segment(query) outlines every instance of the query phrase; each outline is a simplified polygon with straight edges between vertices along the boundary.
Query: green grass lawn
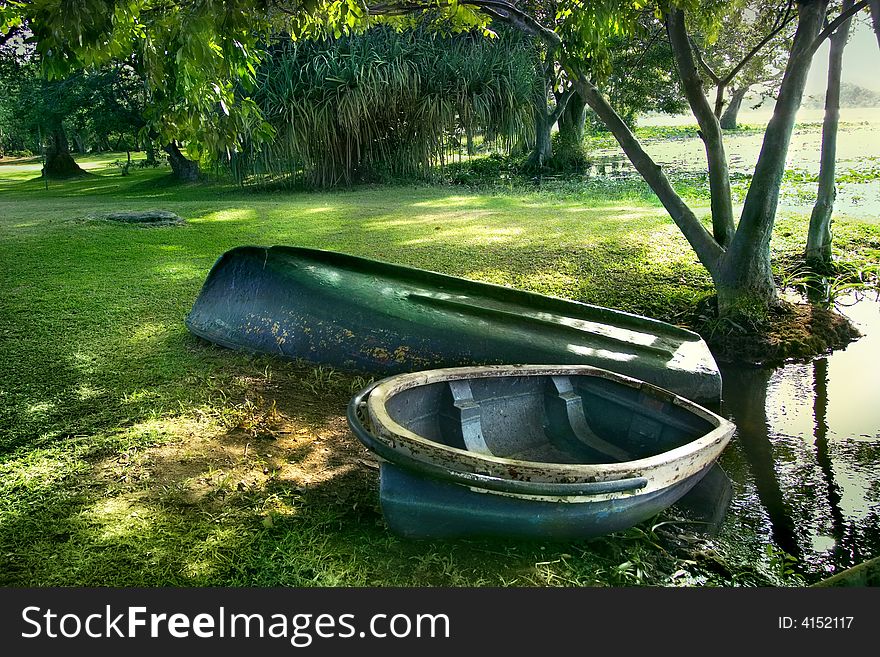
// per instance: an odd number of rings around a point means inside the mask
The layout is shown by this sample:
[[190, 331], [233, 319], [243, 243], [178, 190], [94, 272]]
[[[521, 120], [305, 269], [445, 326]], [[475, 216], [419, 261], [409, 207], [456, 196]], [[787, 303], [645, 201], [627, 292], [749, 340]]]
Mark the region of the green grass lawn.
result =
[[[661, 207], [644, 194], [471, 193], [461, 188], [404, 186], [321, 193], [252, 192], [221, 184], [169, 185], [166, 170], [137, 170], [125, 178], [110, 164], [118, 156], [86, 158], [93, 176], [43, 187], [38, 164], [0, 164], [0, 343], [0, 585], [182, 586], [521, 585], [527, 586], [730, 583], [732, 575], [719, 574], [719, 559], [744, 582], [775, 583], [772, 563], [716, 545], [712, 563], [690, 560], [659, 547], [649, 525], [608, 538], [566, 544], [508, 541], [408, 541], [390, 535], [377, 508], [377, 473], [344, 424], [344, 405], [365, 380], [354, 373], [233, 353], [189, 335], [182, 322], [214, 260], [227, 249], [244, 244], [286, 244], [337, 250], [680, 321], [711, 291], [709, 278]], [[95, 219], [102, 211], [153, 209], [173, 210], [187, 221], [183, 226], [149, 228]], [[878, 245], [879, 224], [838, 220], [835, 235], [841, 250], [862, 253]], [[805, 230], [804, 216], [784, 215], [777, 228], [780, 255], [800, 248]]]

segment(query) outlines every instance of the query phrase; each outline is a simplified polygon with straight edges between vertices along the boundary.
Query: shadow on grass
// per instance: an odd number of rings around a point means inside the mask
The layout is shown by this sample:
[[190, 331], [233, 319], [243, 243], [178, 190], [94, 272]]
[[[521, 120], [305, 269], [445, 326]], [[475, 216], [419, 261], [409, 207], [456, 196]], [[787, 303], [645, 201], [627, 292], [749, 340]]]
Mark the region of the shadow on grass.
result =
[[[0, 551], [4, 556], [0, 586], [82, 585], [91, 586], [230, 586], [477, 585], [516, 583], [526, 585], [593, 584], [603, 571], [599, 563], [626, 561], [628, 545], [605, 540], [589, 543], [547, 545], [532, 541], [408, 541], [389, 535], [377, 506], [377, 476], [363, 447], [349, 434], [337, 408], [347, 402], [350, 386], [344, 378], [312, 395], [289, 389], [283, 376], [262, 391], [277, 403], [258, 406], [255, 412], [222, 430], [191, 416], [166, 420], [179, 426], [160, 437], [109, 455], [83, 455], [49, 473], [51, 458], [43, 465], [31, 460], [31, 471], [9, 490], [19, 498], [18, 509], [7, 509], [0, 524]], [[253, 434], [253, 417], [278, 414], [270, 423], [272, 438]]]

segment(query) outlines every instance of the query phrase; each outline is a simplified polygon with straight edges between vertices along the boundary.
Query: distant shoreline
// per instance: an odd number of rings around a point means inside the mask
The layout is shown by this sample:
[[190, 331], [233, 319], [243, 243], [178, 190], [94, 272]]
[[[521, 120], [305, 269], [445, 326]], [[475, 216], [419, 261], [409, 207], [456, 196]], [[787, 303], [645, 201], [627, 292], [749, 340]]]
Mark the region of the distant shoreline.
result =
[[[840, 110], [840, 123], [876, 123], [880, 127], [880, 107], [845, 107]], [[679, 126], [696, 124], [696, 120], [692, 114], [669, 115], [659, 114], [646, 114], [638, 119], [638, 126]], [[772, 115], [772, 107], [762, 107], [757, 110], [745, 108], [739, 113], [738, 122], [743, 125], [766, 125]], [[798, 112], [796, 120], [797, 124], [822, 123], [824, 116], [824, 108], [816, 108], [802, 107]]]

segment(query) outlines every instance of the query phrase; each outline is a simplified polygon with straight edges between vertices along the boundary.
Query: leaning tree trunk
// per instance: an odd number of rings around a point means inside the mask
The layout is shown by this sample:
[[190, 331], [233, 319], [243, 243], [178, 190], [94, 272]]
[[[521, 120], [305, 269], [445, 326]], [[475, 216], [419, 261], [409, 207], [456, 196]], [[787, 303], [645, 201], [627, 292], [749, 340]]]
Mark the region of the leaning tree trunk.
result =
[[[832, 241], [831, 222], [836, 194], [835, 182], [836, 164], [836, 151], [838, 130], [843, 53], [848, 39], [851, 20], [842, 23], [830, 38], [829, 62], [820, 161], [819, 183], [816, 201], [811, 215], [805, 252], [805, 259], [808, 266], [816, 272], [828, 273], [832, 261], [831, 246]], [[853, 0], [844, 0], [841, 10], [845, 11], [853, 5]]]
[[201, 174], [199, 163], [188, 159], [184, 156], [175, 142], [171, 142], [162, 148], [169, 155], [169, 161], [172, 171], [172, 177], [182, 182], [195, 182], [200, 180]]
[[41, 175], [46, 178], [62, 179], [85, 175], [86, 173], [75, 161], [70, 153], [69, 142], [62, 126], [58, 124], [53, 126], [49, 134], [49, 142], [45, 154], [45, 164]]
[[748, 86], [733, 90], [730, 101], [727, 107], [724, 111], [720, 119], [720, 125], [723, 130], [735, 130], [738, 124], [737, 122], [738, 114], [741, 108], [742, 103], [745, 96], [748, 91]]
[[725, 247], [731, 242], [735, 231], [728, 161], [723, 141], [723, 135], [719, 121], [705, 94], [690, 40], [687, 32], [684, 11], [678, 8], [665, 14], [666, 28], [675, 63], [685, 96], [699, 126], [699, 135], [704, 143], [707, 161], [713, 236], [720, 246]]

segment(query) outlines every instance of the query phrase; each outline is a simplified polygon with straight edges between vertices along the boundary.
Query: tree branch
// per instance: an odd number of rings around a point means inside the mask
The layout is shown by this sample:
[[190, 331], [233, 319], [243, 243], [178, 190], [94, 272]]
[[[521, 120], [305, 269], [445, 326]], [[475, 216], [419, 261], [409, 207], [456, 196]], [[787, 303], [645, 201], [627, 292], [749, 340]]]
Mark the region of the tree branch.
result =
[[[541, 24], [537, 19], [518, 7], [512, 2], [504, 0], [462, 0], [461, 4], [475, 7], [494, 19], [510, 24], [525, 32], [542, 40], [548, 47], [555, 48], [561, 45], [562, 41], [559, 35], [554, 31]], [[434, 2], [419, 2], [418, 0], [402, 2], [393, 1], [366, 6], [367, 13], [377, 15], [398, 15], [450, 5], [449, 0], [442, 0], [438, 3]]]
[[830, 22], [816, 37], [813, 41], [810, 47], [810, 52], [814, 53], [830, 35], [836, 31], [838, 27], [854, 15], [854, 14], [868, 6], [870, 0], [862, 0], [838, 15], [836, 19]]
[[785, 16], [780, 24], [763, 38], [756, 46], [749, 51], [745, 56], [725, 77], [722, 81], [724, 86], [728, 85], [732, 80], [753, 57], [770, 41], [790, 23], [796, 15], [791, 9], [790, 4]]
[[721, 78], [711, 68], [704, 59], [700, 50], [697, 46], [693, 39], [689, 39], [691, 47], [696, 57], [697, 61], [703, 69], [712, 80], [715, 85], [721, 85]]
[[552, 129], [552, 124], [558, 120], [564, 111], [569, 100], [575, 92], [574, 86], [572, 86], [564, 92], [557, 100], [555, 108], [549, 115], [548, 119]]
[[724, 248], [734, 236], [734, 222], [727, 160], [719, 120], [710, 105], [705, 93], [694, 61], [693, 52], [686, 28], [684, 11], [680, 9], [674, 9], [665, 14], [664, 18], [675, 62], [685, 95], [700, 128], [700, 135], [705, 145], [709, 177], [714, 239]]
[[505, 21], [543, 40], [548, 47], [554, 49], [562, 44], [561, 37], [553, 30], [543, 25], [534, 17], [519, 8], [513, 3], [502, 0], [462, 0], [462, 4], [473, 6], [483, 10], [491, 10], [500, 20]]
[[654, 31], [650, 39], [647, 43], [636, 61], [634, 66], [636, 67], [640, 66], [645, 59], [649, 53], [654, 44], [658, 39], [662, 33], [664, 31], [662, 27], [657, 27]]

